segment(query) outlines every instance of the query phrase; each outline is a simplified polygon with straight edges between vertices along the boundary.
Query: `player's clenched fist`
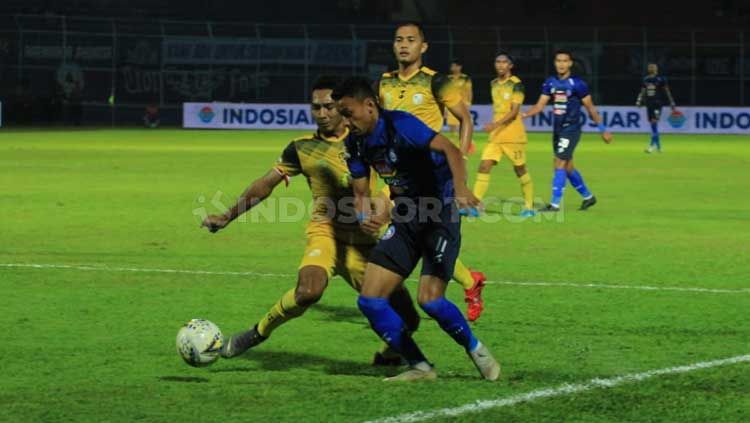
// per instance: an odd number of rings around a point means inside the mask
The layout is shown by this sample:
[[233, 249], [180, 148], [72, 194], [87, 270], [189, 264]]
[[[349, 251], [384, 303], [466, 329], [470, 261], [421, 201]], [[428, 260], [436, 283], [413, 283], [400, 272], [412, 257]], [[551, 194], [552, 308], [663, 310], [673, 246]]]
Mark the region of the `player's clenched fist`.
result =
[[224, 228], [228, 225], [230, 221], [226, 216], [222, 215], [208, 215], [203, 221], [201, 227], [206, 227], [212, 234]]

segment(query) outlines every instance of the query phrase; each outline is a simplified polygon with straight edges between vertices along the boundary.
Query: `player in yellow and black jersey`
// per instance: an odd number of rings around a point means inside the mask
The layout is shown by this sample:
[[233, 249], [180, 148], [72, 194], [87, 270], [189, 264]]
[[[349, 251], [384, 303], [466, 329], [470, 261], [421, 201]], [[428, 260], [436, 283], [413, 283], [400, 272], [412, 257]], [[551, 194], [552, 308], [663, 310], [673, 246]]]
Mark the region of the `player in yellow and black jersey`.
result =
[[[460, 93], [447, 77], [423, 65], [422, 56], [428, 49], [423, 30], [418, 23], [406, 23], [397, 27], [394, 39], [394, 53], [399, 66], [397, 70], [382, 74], [378, 89], [381, 106], [388, 110], [399, 110], [413, 114], [433, 130], [439, 133], [442, 128], [444, 110], [448, 109], [460, 122], [460, 148], [465, 157], [470, 147], [473, 133], [473, 121]], [[453, 278], [463, 286], [465, 291], [465, 300], [468, 304], [467, 317], [471, 322], [479, 318], [484, 306], [481, 294], [486, 279], [483, 273], [470, 271], [459, 258], [455, 265]]]
[[[297, 286], [287, 291], [259, 322], [250, 329], [233, 336], [223, 344], [221, 355], [226, 358], [235, 357], [267, 339], [276, 328], [288, 321], [303, 314], [307, 308], [320, 299], [331, 277], [339, 275], [358, 291], [361, 287], [369, 253], [376, 243], [376, 238], [362, 230], [355, 216], [350, 174], [345, 159], [344, 139], [349, 135], [344, 120], [338, 112], [330, 95], [339, 80], [325, 76], [316, 82], [312, 91], [311, 112], [318, 126], [316, 133], [291, 141], [270, 171], [252, 183], [233, 207], [222, 215], [209, 215], [202, 224], [212, 232], [217, 232], [248, 210], [266, 199], [282, 181], [288, 183], [291, 177], [304, 174], [313, 197], [312, 215], [306, 229], [307, 245], [299, 267]], [[391, 298], [391, 303], [405, 322], [410, 333], [415, 331], [420, 320], [407, 290], [400, 289]], [[374, 364], [399, 364], [402, 358], [385, 349], [376, 354]]]
[[[463, 72], [463, 65], [460, 59], [454, 58], [451, 62], [448, 77], [455, 88], [460, 94], [463, 101], [470, 110], [473, 100], [473, 85], [471, 77]], [[446, 111], [445, 115], [446, 123], [448, 127], [448, 131], [452, 133], [457, 131], [460, 122], [450, 111]]]
[[524, 124], [520, 115], [520, 108], [524, 101], [525, 91], [522, 81], [512, 73], [513, 65], [513, 58], [508, 52], [499, 52], [495, 59], [495, 66], [497, 77], [491, 83], [491, 92], [493, 103], [493, 121], [485, 125], [484, 129], [490, 134], [489, 142], [483, 151], [473, 192], [476, 197], [482, 200], [489, 187], [491, 169], [505, 156], [511, 161], [515, 173], [519, 180], [524, 201], [524, 207], [521, 213], [522, 218], [536, 215], [533, 209], [533, 185], [531, 177], [526, 168], [526, 154], [527, 136]]

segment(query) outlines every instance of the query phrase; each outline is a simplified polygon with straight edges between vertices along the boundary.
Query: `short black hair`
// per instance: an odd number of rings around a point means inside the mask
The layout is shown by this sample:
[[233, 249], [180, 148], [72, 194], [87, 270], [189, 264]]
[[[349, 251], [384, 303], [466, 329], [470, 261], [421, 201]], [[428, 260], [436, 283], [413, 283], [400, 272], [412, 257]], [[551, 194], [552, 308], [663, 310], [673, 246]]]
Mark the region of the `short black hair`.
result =
[[328, 89], [333, 90], [340, 84], [341, 80], [338, 76], [328, 75], [322, 75], [315, 80], [312, 87], [312, 91], [319, 90], [324, 90]]
[[354, 76], [343, 80], [334, 90], [332, 94], [332, 98], [337, 101], [344, 97], [351, 97], [363, 102], [366, 98], [372, 98], [377, 104], [378, 100], [378, 97], [371, 83], [367, 78]]
[[554, 59], [557, 55], [562, 54], [568, 55], [571, 61], [575, 61], [575, 58], [573, 54], [570, 50], [566, 49], [557, 49], [554, 53], [553, 57]]
[[453, 58], [450, 63], [453, 64], [460, 65], [458, 66], [463, 66], [463, 61], [461, 59], [457, 58]]
[[496, 58], [502, 55], [507, 57], [509, 61], [513, 64], [515, 63], [515, 59], [508, 51], [504, 50], [500, 50], [496, 53], [495, 58]]
[[417, 28], [420, 35], [423, 41], [425, 41], [426, 40], [425, 33], [423, 26], [419, 23], [414, 21], [406, 21], [408, 22], [403, 22], [397, 25], [395, 29], [396, 33], [400, 28], [408, 26], [413, 26]]

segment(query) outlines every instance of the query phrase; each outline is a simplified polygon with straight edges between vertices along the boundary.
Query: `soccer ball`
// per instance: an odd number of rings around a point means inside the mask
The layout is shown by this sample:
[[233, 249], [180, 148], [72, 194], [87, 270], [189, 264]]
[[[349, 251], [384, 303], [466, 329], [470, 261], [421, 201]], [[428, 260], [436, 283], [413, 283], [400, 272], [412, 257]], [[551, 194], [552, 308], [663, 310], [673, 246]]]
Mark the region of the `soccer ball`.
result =
[[215, 362], [219, 357], [219, 351], [223, 343], [223, 337], [221, 332], [217, 325], [207, 320], [201, 319], [190, 319], [179, 331], [176, 338], [176, 345], [178, 353], [186, 363], [194, 367], [202, 367], [207, 366]]

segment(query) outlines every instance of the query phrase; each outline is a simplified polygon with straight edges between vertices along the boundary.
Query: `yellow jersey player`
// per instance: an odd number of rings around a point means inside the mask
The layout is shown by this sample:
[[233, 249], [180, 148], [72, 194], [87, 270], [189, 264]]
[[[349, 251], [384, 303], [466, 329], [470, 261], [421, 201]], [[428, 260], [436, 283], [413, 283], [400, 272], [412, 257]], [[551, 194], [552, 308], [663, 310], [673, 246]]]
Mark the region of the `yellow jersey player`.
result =
[[511, 73], [514, 65], [512, 56], [506, 52], [499, 52], [495, 59], [495, 69], [498, 77], [491, 82], [491, 92], [493, 103], [493, 121], [485, 125], [484, 129], [490, 133], [489, 142], [483, 151], [473, 191], [474, 195], [481, 200], [487, 192], [489, 186], [491, 169], [505, 156], [512, 162], [515, 173], [519, 180], [524, 201], [524, 208], [521, 212], [521, 217], [528, 217], [536, 215], [533, 209], [533, 184], [530, 176], [526, 168], [526, 151], [527, 137], [525, 128], [520, 115], [520, 108], [524, 100], [524, 86], [519, 78]]
[[[306, 177], [314, 202], [312, 215], [306, 229], [307, 244], [299, 269], [296, 288], [290, 289], [279, 300], [251, 329], [232, 336], [222, 347], [221, 355], [226, 358], [235, 357], [266, 340], [277, 327], [294, 318], [301, 316], [308, 307], [319, 301], [331, 277], [338, 275], [345, 279], [355, 290], [360, 291], [369, 254], [376, 243], [376, 237], [363, 231], [354, 217], [353, 196], [349, 172], [345, 159], [344, 141], [349, 133], [331, 95], [339, 80], [331, 77], [322, 77], [313, 85], [311, 111], [319, 130], [313, 134], [293, 141], [284, 149], [276, 165], [262, 177], [252, 183], [232, 208], [222, 215], [209, 215], [202, 223], [212, 233], [221, 230], [240, 215], [266, 199], [281, 182], [300, 174]], [[391, 304], [406, 323], [407, 331], [414, 332], [420, 320], [407, 290], [399, 289], [391, 298]], [[386, 348], [375, 354], [374, 365], [401, 364], [401, 357]]]
[[[473, 99], [473, 86], [470, 76], [462, 72], [463, 66], [459, 59], [453, 59], [450, 65], [450, 70], [448, 77], [453, 85], [458, 90], [465, 105], [470, 109]], [[447, 109], [445, 113], [446, 122], [448, 126], [448, 130], [452, 133], [456, 132], [460, 123], [458, 119]]]
[[[397, 27], [394, 42], [394, 51], [399, 67], [397, 71], [384, 73], [379, 83], [378, 92], [381, 105], [384, 109], [404, 111], [413, 114], [434, 131], [438, 132], [442, 129], [444, 109], [448, 109], [460, 121], [460, 149], [464, 156], [468, 153], [473, 133], [473, 122], [467, 106], [463, 101], [460, 92], [452, 85], [447, 77], [423, 65], [422, 56], [428, 49], [423, 30], [418, 23], [406, 23]], [[482, 272], [471, 272], [459, 258], [456, 262], [453, 278], [463, 286], [465, 291], [465, 300], [468, 305], [467, 316], [470, 321], [475, 321], [480, 317], [484, 305], [481, 295], [486, 279]]]

